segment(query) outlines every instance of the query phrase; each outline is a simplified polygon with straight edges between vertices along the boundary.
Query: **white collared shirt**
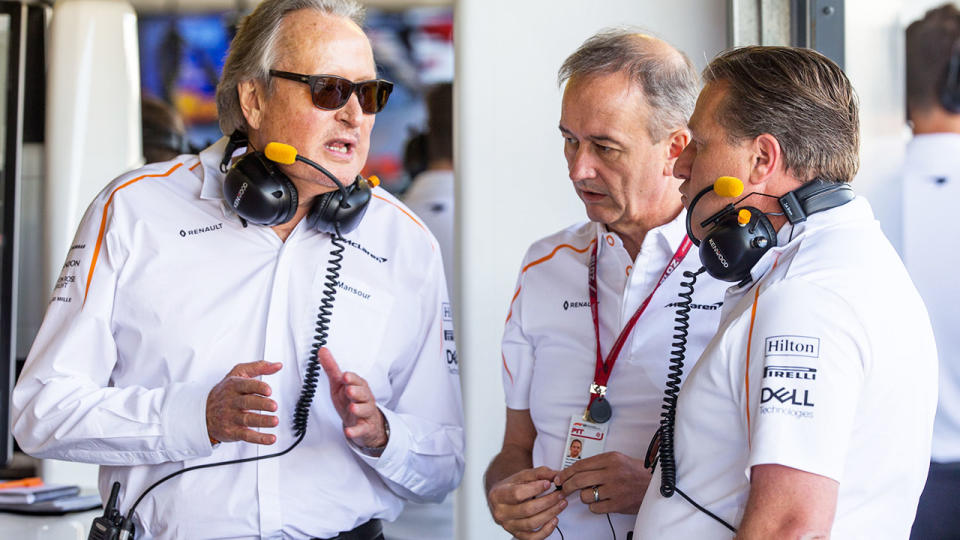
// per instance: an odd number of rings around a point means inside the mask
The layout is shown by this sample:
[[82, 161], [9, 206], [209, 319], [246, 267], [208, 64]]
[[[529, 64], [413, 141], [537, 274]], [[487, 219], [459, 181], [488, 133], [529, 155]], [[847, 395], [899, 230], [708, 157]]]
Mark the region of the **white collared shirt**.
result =
[[[674, 220], [647, 233], [636, 260], [631, 260], [618, 235], [607, 231], [603, 225], [592, 222], [576, 225], [533, 243], [524, 259], [503, 337], [503, 379], [508, 409], [529, 410], [537, 432], [533, 450], [533, 465], [559, 469], [566, 449], [566, 434], [571, 415], [582, 414], [588, 402], [596, 357], [595, 334], [589, 304], [588, 267], [592, 245], [599, 242], [597, 272], [601, 350], [604, 357], [631, 316], [649, 295], [686, 235], [683, 213]], [[673, 341], [676, 311], [684, 271], [695, 271], [701, 266], [693, 246], [678, 268], [660, 286], [626, 342], [608, 382], [607, 397], [613, 409], [605, 452], [617, 451], [641, 460], [658, 425]], [[725, 284], [701, 273], [695, 286], [684, 372], [692, 366], [717, 327]], [[566, 538], [611, 539], [610, 527], [605, 516], [591, 513], [576, 497], [571, 497], [569, 506], [559, 515], [559, 525]], [[620, 539], [633, 527], [633, 515], [609, 514]]]
[[408, 191], [403, 196], [403, 202], [414, 212], [436, 237], [444, 260], [444, 269], [448, 282], [448, 293], [451, 294], [456, 282], [453, 264], [454, 254], [454, 172], [450, 170], [428, 170], [417, 175]]
[[916, 136], [908, 145], [903, 174], [903, 244], [904, 262], [927, 307], [935, 334], [940, 362], [939, 402], [934, 428], [931, 460], [937, 462], [960, 462], [960, 331], [960, 283], [955, 276], [960, 264], [960, 243], [951, 232], [950, 225], [955, 219], [955, 207], [960, 197], [960, 134], [942, 133]]
[[[848, 204], [810, 216], [806, 222], [780, 228], [777, 244], [753, 267], [751, 284], [732, 287], [725, 297], [720, 329], [691, 372], [680, 393], [676, 425], [677, 488], [736, 528], [742, 519], [750, 487], [749, 473], [753, 465], [776, 464], [831, 478], [840, 484], [831, 538], [907, 539], [927, 472], [936, 395], [936, 353], [931, 328], [921, 300], [894, 249], [881, 232], [868, 203], [859, 196]], [[665, 499], [659, 491], [661, 481], [658, 467], [638, 514], [635, 534], [640, 538], [732, 538], [732, 533], [679, 495]]]
[[[25, 451], [35, 456], [101, 464], [100, 490], [105, 499], [114, 481], [121, 481], [120, 510], [125, 513], [145, 487], [165, 475], [190, 466], [278, 452], [294, 442], [291, 421], [311, 347], [332, 246], [330, 236], [309, 229], [304, 219], [283, 242], [269, 227], [244, 226], [222, 201], [219, 165], [226, 138], [202, 153], [130, 172], [111, 183], [93, 202], [83, 219], [13, 398], [15, 436]], [[347, 235], [327, 345], [342, 369], [365, 378], [391, 427], [389, 442], [380, 458], [367, 457], [346, 440], [322, 370], [304, 441], [285, 457], [188, 472], [159, 486], [137, 507], [137, 538], [279, 538], [330, 537], [377, 517], [392, 520], [402, 509], [403, 499], [439, 501], [459, 483], [463, 469], [462, 409], [450, 306], [447, 299], [439, 250], [431, 234], [395, 199], [378, 188], [358, 229]], [[261, 378], [271, 386], [280, 423], [272, 446], [235, 442], [211, 447], [205, 423], [206, 396], [235, 364], [260, 360], [284, 363], [279, 373]]]

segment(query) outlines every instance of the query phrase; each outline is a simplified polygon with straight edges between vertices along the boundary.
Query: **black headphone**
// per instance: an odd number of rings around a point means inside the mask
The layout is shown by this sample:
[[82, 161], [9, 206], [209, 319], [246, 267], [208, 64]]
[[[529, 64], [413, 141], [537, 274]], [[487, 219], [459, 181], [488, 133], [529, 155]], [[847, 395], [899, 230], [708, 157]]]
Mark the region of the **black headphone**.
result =
[[[228, 165], [234, 151], [249, 144], [246, 135], [237, 130], [230, 136], [220, 168], [226, 175], [223, 184], [223, 198], [244, 221], [266, 226], [274, 226], [288, 222], [295, 215], [299, 201], [297, 189], [288, 176], [281, 171], [277, 164], [261, 151], [250, 152], [242, 157], [228, 170]], [[294, 150], [294, 158], [319, 170], [333, 180], [339, 189], [315, 197], [307, 217], [307, 225], [319, 231], [334, 234], [347, 234], [358, 226], [367, 208], [373, 187], [369, 181], [358, 175], [353, 183], [346, 187], [331, 173], [309, 159], [296, 155]]]
[[960, 113], [960, 38], [956, 38], [952, 46], [947, 68], [946, 78], [940, 93], [940, 103], [948, 112], [956, 114]]
[[[691, 221], [694, 207], [698, 200], [715, 187], [709, 186], [696, 195], [689, 206], [686, 220], [687, 232], [693, 243], [699, 247], [699, 256], [708, 273], [716, 279], [732, 282], [742, 282], [749, 279], [751, 269], [767, 251], [777, 245], [777, 235], [776, 230], [762, 211], [752, 206], [736, 208], [734, 203], [728, 205], [702, 222], [700, 226], [708, 229], [702, 241], [696, 239], [692, 233]], [[777, 198], [783, 210], [783, 214], [791, 224], [803, 222], [809, 215], [845, 204], [856, 196], [848, 183], [829, 182], [821, 179], [815, 179]]]

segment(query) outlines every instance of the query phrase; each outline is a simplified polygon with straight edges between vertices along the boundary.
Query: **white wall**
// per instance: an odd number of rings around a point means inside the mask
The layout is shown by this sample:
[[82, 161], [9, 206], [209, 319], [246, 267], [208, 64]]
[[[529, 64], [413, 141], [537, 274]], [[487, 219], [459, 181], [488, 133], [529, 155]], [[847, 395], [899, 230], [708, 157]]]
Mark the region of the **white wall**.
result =
[[456, 91], [457, 234], [458, 258], [456, 262], [461, 284], [457, 296], [458, 336], [467, 428], [467, 467], [457, 503], [457, 539], [506, 538], [489, 516], [482, 484], [483, 471], [501, 445], [505, 410], [500, 376], [501, 360], [499, 345], [504, 321], [524, 250], [533, 241], [585, 217], [583, 207], [569, 183], [558, 128], [561, 94], [556, 83], [557, 70], [566, 56], [601, 27], [622, 24], [639, 25], [668, 40], [686, 52], [699, 68], [726, 45], [726, 3], [721, 1], [676, 0], [668, 3], [630, 0], [587, 2], [582, 0], [520, 1], [488, 0], [459, 0], [455, 6]]
[[922, 17], [927, 10], [944, 4], [946, 0], [851, 0], [846, 3], [846, 71], [860, 98], [861, 110], [861, 167], [852, 187], [869, 200], [885, 233], [899, 251], [902, 246], [901, 179], [898, 172], [911, 134], [905, 120], [905, 31], [910, 22]]

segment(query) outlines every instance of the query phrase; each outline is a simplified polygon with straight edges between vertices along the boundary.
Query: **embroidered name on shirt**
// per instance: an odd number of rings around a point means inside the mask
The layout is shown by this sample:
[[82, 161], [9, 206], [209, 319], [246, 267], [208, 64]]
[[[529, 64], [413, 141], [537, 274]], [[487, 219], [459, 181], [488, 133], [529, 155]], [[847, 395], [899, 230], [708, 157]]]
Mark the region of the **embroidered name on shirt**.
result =
[[806, 336], [784, 335], [776, 336], [767, 337], [764, 344], [764, 356], [802, 356], [814, 358], [819, 358], [819, 338]]
[[191, 236], [213, 231], [222, 229], [223, 223], [221, 222], [216, 224], [187, 230], [183, 229], [179, 230], [179, 236], [184, 237]]
[[346, 238], [342, 238], [344, 242], [360, 251], [379, 263], [385, 263], [388, 259], [385, 257], [378, 256], [373, 254], [366, 249], [363, 245], [355, 241]]
[[345, 284], [341, 281], [337, 281], [337, 287], [343, 290], [351, 293], [360, 297], [365, 300], [369, 299], [371, 294], [351, 286]]

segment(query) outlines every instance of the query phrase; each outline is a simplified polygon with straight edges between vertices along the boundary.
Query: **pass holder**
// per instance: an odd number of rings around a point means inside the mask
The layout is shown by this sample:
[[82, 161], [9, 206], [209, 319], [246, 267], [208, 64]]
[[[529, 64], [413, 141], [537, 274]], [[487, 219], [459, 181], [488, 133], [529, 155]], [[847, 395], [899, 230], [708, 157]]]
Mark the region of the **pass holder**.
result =
[[583, 420], [592, 423], [603, 424], [609, 421], [612, 416], [612, 407], [609, 401], [605, 397], [607, 387], [593, 382], [590, 387], [591, 400], [583, 415]]
[[684, 237], [679, 247], [665, 268], [654, 288], [633, 314], [619, 334], [605, 360], [601, 351], [599, 321], [599, 300], [597, 280], [597, 265], [598, 243], [595, 243], [591, 252], [588, 268], [588, 286], [592, 321], [594, 327], [596, 360], [594, 377], [589, 389], [589, 401], [582, 417], [583, 421], [599, 425], [606, 424], [612, 417], [612, 406], [605, 396], [609, 379], [615, 364], [630, 334], [652, 299], [657, 290], [680, 264], [688, 252], [692, 244], [689, 237]]
[[609, 424], [592, 422], [585, 420], [579, 415], [572, 415], [569, 426], [563, 453], [562, 468], [568, 467], [583, 459], [603, 453], [608, 433]]

